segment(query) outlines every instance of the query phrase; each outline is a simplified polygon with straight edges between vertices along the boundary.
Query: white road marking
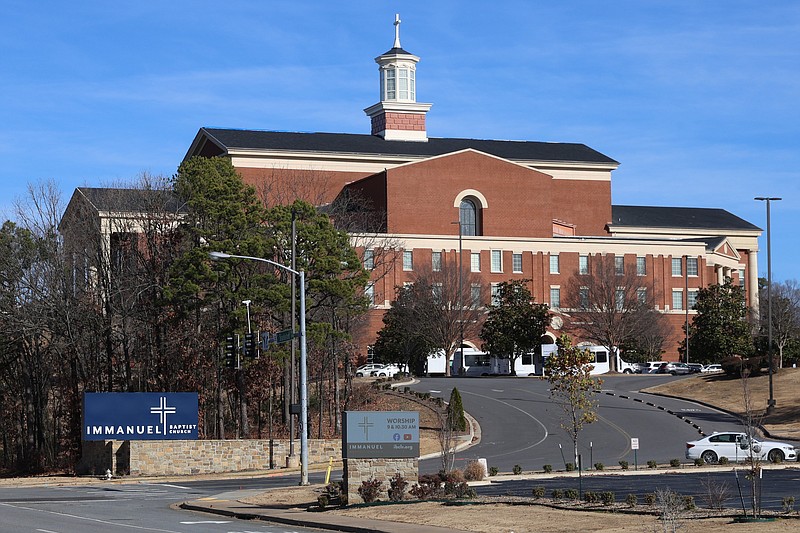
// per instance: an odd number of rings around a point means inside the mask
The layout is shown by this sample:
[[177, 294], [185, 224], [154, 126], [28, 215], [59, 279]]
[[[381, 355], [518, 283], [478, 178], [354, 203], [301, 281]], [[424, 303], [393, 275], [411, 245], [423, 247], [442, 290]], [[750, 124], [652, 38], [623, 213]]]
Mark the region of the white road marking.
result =
[[58, 533], [50, 530], [39, 529], [37, 529], [35, 530], [44, 533]]
[[154, 486], [159, 486], [164, 487], [175, 488], [185, 490], [190, 490], [190, 487], [188, 487], [177, 485], [172, 484], [154, 483], [140, 482], [141, 485]]
[[232, 522], [233, 521], [220, 521], [208, 520], [206, 521], [182, 521], [179, 523], [186, 525], [208, 524], [224, 524]]
[[60, 512], [33, 508], [20, 505], [14, 505], [6, 503], [0, 503], [0, 507], [9, 507], [33, 512], [37, 513], [50, 514], [58, 516], [102, 524], [112, 525], [116, 528], [126, 528], [144, 531], [152, 531], [162, 533], [181, 533], [181, 532], [173, 530], [146, 527], [129, 524], [125, 524], [113, 521], [104, 520], [95, 518]]
[[504, 391], [505, 390], [496, 389], [492, 389], [491, 388], [492, 392], [503, 393]]
[[434, 393], [441, 393], [441, 391], [439, 390], [435, 390], [431, 389], [430, 391], [429, 389], [429, 392]]

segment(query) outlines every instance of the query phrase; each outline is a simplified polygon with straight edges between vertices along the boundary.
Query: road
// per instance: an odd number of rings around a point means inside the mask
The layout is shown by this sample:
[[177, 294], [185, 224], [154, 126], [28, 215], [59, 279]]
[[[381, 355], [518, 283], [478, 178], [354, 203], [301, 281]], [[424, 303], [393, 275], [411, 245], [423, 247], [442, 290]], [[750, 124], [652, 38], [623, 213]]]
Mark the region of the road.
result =
[[[464, 407], [480, 424], [483, 438], [479, 444], [457, 455], [457, 466], [462, 467], [468, 460], [485, 457], [489, 465], [510, 473], [516, 464], [524, 470], [542, 470], [544, 464], [551, 464], [555, 470], [563, 469], [566, 462], [573, 462], [572, 441], [561, 425], [564, 415], [562, 408], [550, 398], [548, 381], [532, 378], [483, 377], [479, 378], [423, 378], [412, 388], [448, 399], [454, 386], [459, 389]], [[701, 437], [700, 430], [706, 433], [742, 428], [736, 419], [713, 409], [690, 402], [639, 393], [640, 389], [682, 377], [662, 376], [616, 375], [603, 377], [602, 392], [597, 395], [599, 405], [597, 422], [585, 426], [579, 437], [579, 451], [585, 469], [599, 462], [606, 466], [618, 466], [619, 461], [626, 460], [632, 467], [637, 463], [643, 465], [650, 459], [667, 464], [672, 458], [684, 460], [685, 442]], [[425, 472], [437, 471], [440, 467], [437, 460], [425, 460], [420, 469]], [[639, 450], [631, 450], [631, 438], [638, 438]]]
[[[223, 479], [174, 483], [87, 484], [19, 487], [0, 486], [0, 533], [36, 532], [41, 533], [126, 533], [134, 532], [187, 533], [311, 533], [320, 530], [232, 519], [174, 509], [169, 505], [189, 500], [212, 497], [224, 499], [243, 489], [259, 493], [270, 487], [297, 484], [297, 475], [276, 477], [241, 479]], [[322, 483], [322, 474], [312, 474], [311, 483]]]

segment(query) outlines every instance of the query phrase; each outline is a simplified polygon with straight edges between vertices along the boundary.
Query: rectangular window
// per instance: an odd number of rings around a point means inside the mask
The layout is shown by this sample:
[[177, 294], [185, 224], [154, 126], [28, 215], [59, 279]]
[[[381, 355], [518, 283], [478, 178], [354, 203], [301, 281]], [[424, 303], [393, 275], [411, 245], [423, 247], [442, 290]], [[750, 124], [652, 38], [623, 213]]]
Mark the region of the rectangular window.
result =
[[579, 287], [579, 303], [580, 309], [585, 310], [589, 308], [589, 287]]
[[368, 249], [364, 249], [363, 265], [366, 270], [374, 270], [374, 250]]
[[372, 306], [374, 305], [374, 284], [370, 283], [365, 287], [365, 295], [368, 300], [369, 305]]
[[502, 262], [502, 250], [491, 250], [491, 273], [503, 273]]
[[673, 310], [683, 310], [683, 290], [677, 290], [673, 289], [672, 294], [672, 306]]
[[396, 89], [395, 70], [390, 68], [384, 71], [386, 76], [385, 77], [385, 94], [387, 100], [394, 100], [396, 97]]
[[698, 276], [698, 259], [694, 257], [687, 257], [687, 263], [686, 268], [688, 276]]
[[636, 263], [637, 275], [640, 276], [644, 276], [647, 274], [646, 267], [646, 258], [644, 257], [637, 257], [636, 259]]
[[478, 252], [472, 252], [470, 257], [471, 263], [471, 272], [480, 272], [481, 268], [480, 253]]
[[615, 290], [615, 307], [618, 312], [622, 312], [625, 308], [625, 293], [624, 289], [619, 288]]
[[739, 269], [739, 286], [744, 287], [745, 285], [745, 269]]
[[683, 276], [682, 260], [681, 258], [672, 258], [671, 263], [672, 276]]
[[407, 250], [403, 252], [403, 271], [413, 271], [413, 254], [411, 250]]
[[491, 305], [495, 306], [498, 305], [499, 301], [499, 284], [495, 283], [491, 283]]
[[560, 287], [550, 287], [550, 307], [553, 309], [558, 309], [561, 307], [560, 302]]
[[640, 305], [643, 305], [647, 303], [647, 289], [645, 288], [637, 288], [637, 300]]
[[470, 288], [470, 295], [473, 308], [478, 308], [481, 304], [481, 284], [472, 284]]
[[432, 295], [435, 302], [440, 304], [442, 301], [443, 287], [442, 283], [432, 283]]
[[698, 292], [697, 290], [692, 290], [690, 289], [687, 294], [687, 305], [688, 309], [693, 309], [695, 308]]
[[435, 272], [441, 271], [442, 265], [442, 252], [438, 251], [432, 251], [432, 270]]
[[559, 255], [557, 254], [551, 254], [549, 259], [550, 265], [550, 274], [557, 274], [560, 272], [560, 268]]
[[615, 274], [619, 276], [623, 275], [624, 273], [624, 256], [615, 256], [614, 260], [615, 270]]
[[409, 84], [408, 69], [398, 69], [398, 99], [405, 100], [409, 100]]
[[522, 253], [512, 253], [512, 269], [514, 273], [522, 273]]
[[585, 255], [581, 255], [580, 257], [579, 255], [579, 274], [583, 275], [587, 275], [589, 272], [588, 261], [589, 257]]

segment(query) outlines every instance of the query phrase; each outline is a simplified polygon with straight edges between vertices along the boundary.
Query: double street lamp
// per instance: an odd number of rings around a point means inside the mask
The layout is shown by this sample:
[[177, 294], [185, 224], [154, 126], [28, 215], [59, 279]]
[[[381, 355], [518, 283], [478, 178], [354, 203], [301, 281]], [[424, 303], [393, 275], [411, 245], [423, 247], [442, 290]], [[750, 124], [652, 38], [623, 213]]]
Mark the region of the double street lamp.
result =
[[300, 313], [299, 321], [301, 342], [300, 363], [300, 389], [301, 419], [301, 455], [300, 459], [301, 465], [301, 485], [308, 485], [308, 412], [307, 389], [307, 344], [306, 327], [305, 276], [304, 271], [294, 269], [268, 259], [256, 257], [237, 255], [213, 251], [208, 254], [212, 260], [229, 259], [240, 259], [264, 262], [288, 272], [299, 277], [300, 293]]
[[769, 396], [767, 408], [767, 414], [773, 411], [776, 404], [773, 393], [773, 369], [772, 346], [772, 311], [771, 288], [772, 284], [771, 267], [771, 242], [770, 219], [770, 205], [771, 201], [779, 201], [783, 199], [779, 197], [755, 197], [754, 200], [762, 201], [766, 201], [767, 239], [767, 268], [768, 272], [767, 293], [768, 317], [768, 342], [767, 351], [769, 367]]

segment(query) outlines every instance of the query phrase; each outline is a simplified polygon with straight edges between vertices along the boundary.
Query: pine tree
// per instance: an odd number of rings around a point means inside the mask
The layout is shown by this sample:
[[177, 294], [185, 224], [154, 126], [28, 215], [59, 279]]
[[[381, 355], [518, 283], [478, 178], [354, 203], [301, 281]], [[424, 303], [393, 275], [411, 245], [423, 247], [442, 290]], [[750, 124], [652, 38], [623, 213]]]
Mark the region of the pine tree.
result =
[[451, 393], [447, 411], [447, 423], [452, 430], [459, 431], [466, 431], [467, 427], [461, 396], [457, 388], [454, 387]]

